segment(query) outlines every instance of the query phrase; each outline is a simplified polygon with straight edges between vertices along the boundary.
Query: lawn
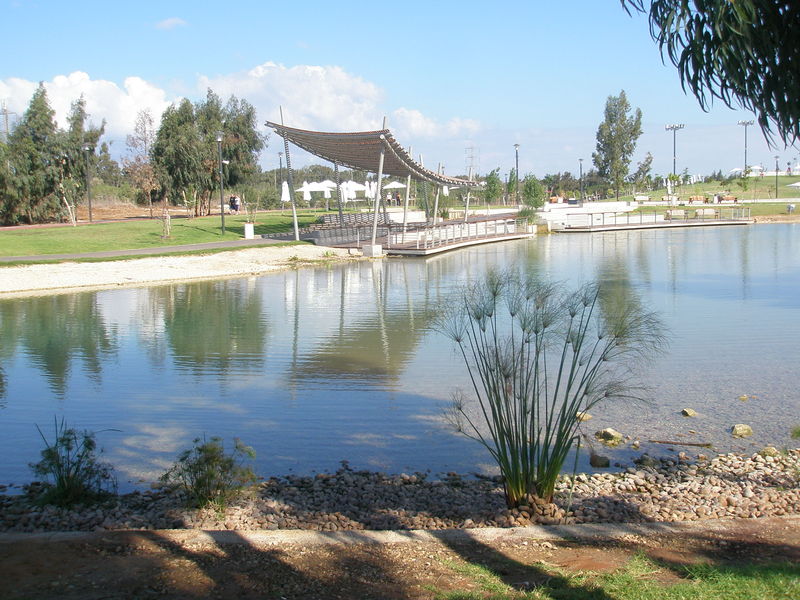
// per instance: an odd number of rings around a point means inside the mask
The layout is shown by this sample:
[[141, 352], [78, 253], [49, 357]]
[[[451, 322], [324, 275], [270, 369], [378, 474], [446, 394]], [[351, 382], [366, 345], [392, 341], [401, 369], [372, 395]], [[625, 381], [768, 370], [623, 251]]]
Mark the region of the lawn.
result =
[[[16, 229], [0, 229], [0, 256], [29, 256], [148, 248], [164, 246], [173, 246], [243, 239], [245, 215], [229, 215], [225, 217], [226, 233], [221, 236], [219, 216], [191, 218], [173, 218], [171, 222], [171, 235], [169, 239], [162, 239], [162, 224], [160, 220], [132, 220], [123, 222], [84, 224], [74, 227], [65, 226]], [[291, 232], [293, 227], [290, 213], [270, 212], [257, 214], [255, 229], [256, 235], [268, 233]], [[316, 221], [322, 213], [310, 211], [299, 211], [298, 216], [299, 227], [305, 227]]]
[[[775, 183], [775, 177], [767, 176], [763, 177], [750, 177], [743, 180], [737, 179], [727, 184], [723, 184], [718, 181], [713, 181], [688, 185], [678, 186], [673, 190], [673, 194], [679, 196], [681, 202], [688, 201], [689, 196], [703, 196], [712, 197], [717, 194], [732, 195], [741, 200], [760, 200], [775, 199], [776, 188]], [[787, 202], [800, 200], [800, 187], [788, 187], [789, 184], [800, 182], [800, 177], [794, 176], [778, 176], [778, 193], [777, 202], [785, 212]], [[665, 188], [640, 193], [649, 196], [653, 200], [659, 200], [668, 193]], [[620, 200], [633, 201], [633, 195], [620, 196]]]
[[588, 571], [573, 573], [545, 564], [532, 568], [531, 579], [511, 586], [493, 571], [478, 564], [449, 562], [447, 566], [468, 581], [465, 591], [445, 592], [430, 586], [433, 597], [442, 600], [544, 600], [733, 600], [787, 600], [800, 598], [800, 567], [790, 563], [766, 564], [734, 564], [722, 565], [694, 564], [680, 567], [663, 565], [642, 555], [637, 555], [621, 568], [609, 573]]

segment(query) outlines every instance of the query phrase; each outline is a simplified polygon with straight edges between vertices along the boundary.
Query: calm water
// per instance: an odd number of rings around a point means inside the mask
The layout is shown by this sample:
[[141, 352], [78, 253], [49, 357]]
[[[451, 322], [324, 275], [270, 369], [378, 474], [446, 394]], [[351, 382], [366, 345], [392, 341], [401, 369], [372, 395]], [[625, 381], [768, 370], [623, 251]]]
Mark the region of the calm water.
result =
[[[800, 348], [800, 224], [544, 236], [537, 239], [477, 247], [426, 259], [401, 259], [306, 269], [255, 278], [0, 301], [0, 481], [21, 483], [31, 478], [27, 463], [37, 460], [41, 444], [35, 424], [50, 432], [55, 415], [71, 424], [101, 432], [97, 437], [124, 482], [154, 479], [195, 436], [239, 436], [258, 451], [257, 470], [262, 475], [334, 470], [343, 459], [355, 467], [391, 471], [486, 471], [491, 466], [482, 447], [451, 432], [440, 417], [455, 387], [466, 387], [465, 372], [450, 343], [431, 329], [431, 317], [463, 282], [482, 277], [488, 267], [516, 264], [556, 279], [577, 283], [599, 277], [623, 287], [662, 314], [672, 333], [672, 345], [643, 376], [653, 398], [649, 405], [612, 404], [594, 410], [588, 433], [607, 425], [640, 439], [710, 441], [723, 450], [747, 450], [768, 444], [790, 445], [790, 426], [800, 424], [800, 395], [797, 384]], [[744, 441], [730, 439], [728, 429], [738, 422], [751, 423], [756, 435]], [[702, 417], [688, 420], [677, 413], [684, 407], [696, 408]], [[622, 450], [615, 458], [630, 459]]]

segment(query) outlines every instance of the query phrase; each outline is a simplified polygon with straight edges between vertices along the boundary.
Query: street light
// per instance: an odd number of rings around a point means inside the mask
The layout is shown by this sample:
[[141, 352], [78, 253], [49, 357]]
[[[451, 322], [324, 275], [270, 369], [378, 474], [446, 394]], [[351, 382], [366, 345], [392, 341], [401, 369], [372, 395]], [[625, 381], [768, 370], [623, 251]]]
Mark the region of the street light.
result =
[[744, 127], [744, 169], [742, 175], [744, 178], [747, 174], [748, 169], [747, 160], [747, 127], [753, 125], [754, 121], [752, 120], [740, 120], [737, 124]]
[[582, 168], [582, 166], [583, 158], [579, 158], [579, 170], [580, 176], [579, 174], [580, 182], [580, 199], [582, 203], [584, 199], [583, 173]]
[[778, 190], [779, 192], [778, 183], [778, 177], [779, 165], [778, 160], [779, 162], [779, 156], [775, 155], [775, 198], [777, 201], [778, 197]]
[[218, 149], [219, 171], [220, 193], [221, 228], [222, 235], [224, 236], [225, 232], [224, 207], [223, 169], [222, 148], [223, 132], [219, 130], [216, 134], [216, 140]]
[[520, 145], [518, 143], [514, 144], [516, 160], [515, 172], [516, 182], [516, 203], [518, 207], [520, 205], [519, 196], [519, 149]]
[[82, 149], [85, 154], [86, 180], [87, 197], [88, 207], [88, 214], [89, 222], [93, 221], [92, 215], [92, 211], [91, 188], [90, 165], [89, 154], [92, 149], [90, 145], [87, 143], [82, 145]]
[[671, 124], [669, 125], [665, 125], [665, 131], [673, 131], [673, 170], [672, 174], [677, 176], [676, 169], [676, 131], [684, 128], [684, 124]]

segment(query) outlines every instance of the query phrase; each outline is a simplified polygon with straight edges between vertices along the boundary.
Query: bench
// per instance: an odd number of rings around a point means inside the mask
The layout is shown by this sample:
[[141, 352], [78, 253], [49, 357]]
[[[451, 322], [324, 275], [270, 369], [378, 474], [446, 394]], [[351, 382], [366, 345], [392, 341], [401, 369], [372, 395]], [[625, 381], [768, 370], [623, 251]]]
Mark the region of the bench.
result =
[[680, 219], [685, 219], [687, 215], [685, 210], [681, 209], [672, 209], [665, 212], [665, 219], [669, 220]]

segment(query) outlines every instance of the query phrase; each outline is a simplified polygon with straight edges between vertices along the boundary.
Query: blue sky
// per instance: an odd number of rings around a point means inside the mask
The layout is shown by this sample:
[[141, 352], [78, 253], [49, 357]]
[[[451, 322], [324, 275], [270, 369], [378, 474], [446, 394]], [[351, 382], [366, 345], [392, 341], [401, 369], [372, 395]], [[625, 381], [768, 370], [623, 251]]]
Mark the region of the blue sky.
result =
[[[589, 167], [606, 98], [624, 89], [632, 105], [643, 111], [643, 129], [632, 167], [649, 151], [654, 155], [653, 172], [664, 174], [672, 169], [672, 135], [663, 130], [666, 123], [685, 123], [677, 135], [677, 169], [703, 174], [718, 169], [726, 171], [743, 165], [744, 133], [737, 121], [754, 117], [718, 104], [705, 114], [693, 97], [683, 94], [675, 67], [664, 65], [643, 16], [628, 17], [617, 0], [478, 2], [473, 0], [386, 3], [236, 1], [225, 3], [171, 1], [127, 3], [0, 0], [5, 28], [1, 40], [0, 97], [14, 113], [23, 113], [39, 80], [45, 82], [51, 102], [62, 121], [71, 101], [84, 94], [93, 120], [107, 119], [107, 135], [117, 155], [125, 152], [124, 139], [140, 109], [149, 108], [156, 116], [170, 103], [182, 97], [201, 99], [209, 86], [224, 97], [234, 94], [255, 105], [261, 122], [278, 119], [278, 106], [282, 104], [287, 125], [333, 131], [377, 128], [385, 114], [398, 141], [424, 156], [426, 167], [442, 162], [447, 174], [465, 173], [466, 148], [471, 147], [481, 174], [499, 166], [504, 173], [514, 165], [514, 143], [520, 143], [520, 171], [540, 175], [560, 171], [577, 173], [579, 157]], [[778, 153], [781, 165], [797, 163], [798, 148], [769, 148], [758, 127], [748, 129], [748, 162], [771, 167]], [[276, 167], [280, 141], [273, 135], [261, 161], [266, 168]], [[297, 150], [294, 163], [318, 162]]]

